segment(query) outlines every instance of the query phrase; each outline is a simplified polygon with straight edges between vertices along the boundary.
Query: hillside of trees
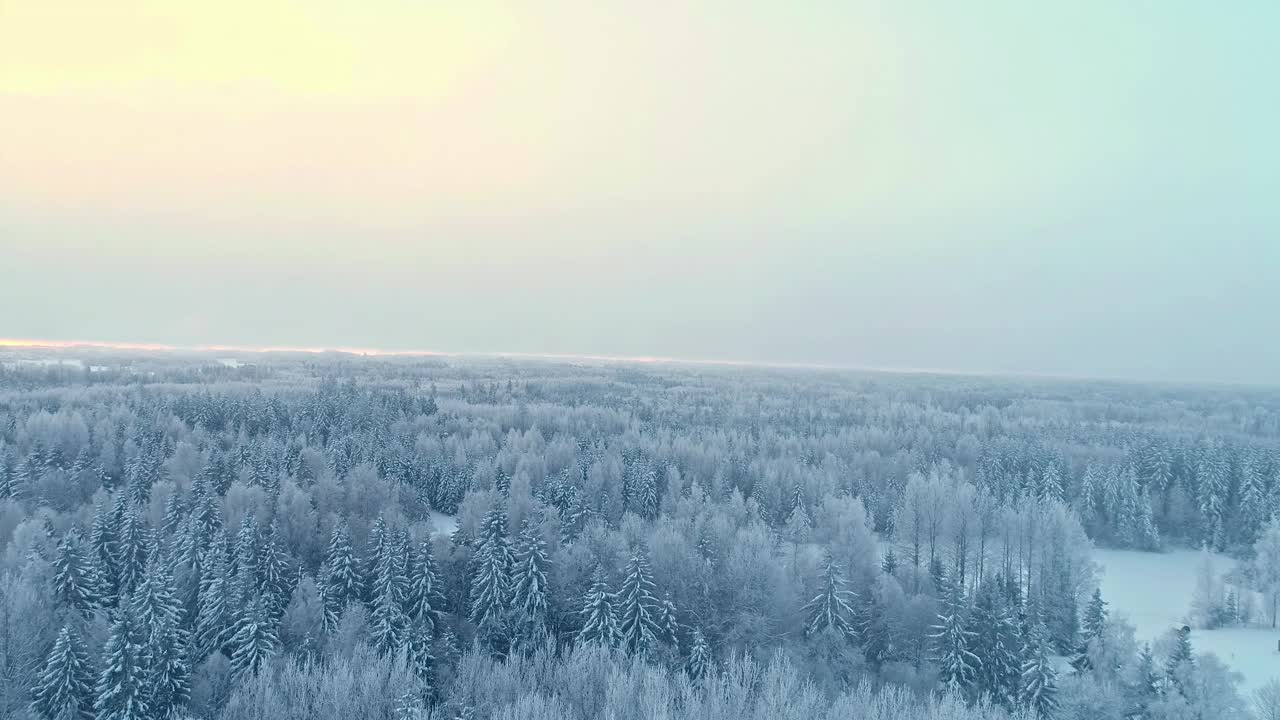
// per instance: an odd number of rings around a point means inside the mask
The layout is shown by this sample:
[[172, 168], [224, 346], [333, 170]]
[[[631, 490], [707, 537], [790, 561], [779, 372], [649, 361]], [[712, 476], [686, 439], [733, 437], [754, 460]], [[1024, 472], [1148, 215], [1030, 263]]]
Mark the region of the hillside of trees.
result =
[[[642, 718], [1247, 718], [1250, 710], [1221, 661], [1195, 652], [1184, 634], [1141, 648], [1098, 592], [1091, 547], [1206, 547], [1252, 560], [1254, 552], [1280, 557], [1280, 530], [1269, 520], [1280, 507], [1280, 393], [1266, 389], [735, 368], [272, 354], [235, 367], [198, 356], [105, 353], [84, 365], [0, 363], [0, 717], [121, 720], [183, 718]], [[1279, 570], [1245, 580], [1280, 595]]]

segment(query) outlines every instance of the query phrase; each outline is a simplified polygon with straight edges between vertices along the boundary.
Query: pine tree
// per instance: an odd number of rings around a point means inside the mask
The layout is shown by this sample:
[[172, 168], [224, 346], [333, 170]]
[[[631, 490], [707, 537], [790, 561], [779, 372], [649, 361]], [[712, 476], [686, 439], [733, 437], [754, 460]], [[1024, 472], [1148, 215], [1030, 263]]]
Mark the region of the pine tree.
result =
[[677, 618], [676, 608], [669, 592], [664, 594], [659, 606], [658, 621], [661, 639], [668, 643], [677, 651], [679, 650], [679, 631], [680, 625]]
[[143, 634], [133, 619], [128, 607], [127, 598], [122, 598], [121, 608], [113, 625], [103, 651], [103, 668], [98, 678], [96, 689], [95, 709], [98, 720], [150, 720], [150, 711], [146, 695], [147, 684]]
[[445, 601], [440, 589], [440, 583], [430, 540], [422, 541], [418, 550], [411, 555], [408, 576], [408, 597], [406, 603], [406, 613], [412, 621], [426, 620], [433, 628], [443, 610]]
[[819, 593], [805, 606], [806, 624], [805, 634], [814, 635], [830, 627], [845, 638], [852, 638], [854, 634], [852, 623], [854, 612], [852, 605], [855, 599], [853, 593], [844, 589], [845, 581], [830, 552], [827, 552], [824, 557]]
[[348, 603], [358, 600], [363, 594], [362, 572], [351, 542], [348, 528], [345, 519], [335, 527], [330, 539], [325, 563], [326, 575], [324, 584], [326, 601], [326, 612], [331, 612], [335, 617], [339, 616]]
[[147, 565], [148, 551], [154, 544], [149, 534], [131, 508], [127, 508], [120, 520], [119, 531], [118, 585], [120, 594], [131, 592], [144, 573]]
[[428, 682], [431, 677], [435, 662], [435, 658], [433, 650], [434, 624], [425, 617], [411, 622], [408, 632], [408, 650], [410, 662], [416, 676], [424, 682]]
[[189, 702], [191, 694], [191, 668], [188, 657], [189, 635], [167, 616], [160, 616], [160, 624], [152, 630], [146, 646], [146, 656], [148, 661], [147, 694], [149, 707], [154, 717], [164, 719], [181, 717], [181, 708]]
[[614, 603], [616, 598], [609, 590], [606, 577], [601, 567], [597, 566], [594, 572], [592, 586], [584, 597], [581, 613], [584, 619], [583, 627], [578, 634], [578, 642], [583, 644], [595, 642], [610, 648], [618, 643], [620, 635]]
[[239, 679], [254, 674], [264, 661], [276, 652], [279, 642], [275, 625], [271, 621], [266, 607], [260, 595], [255, 595], [244, 609], [241, 619], [237, 623], [237, 629], [230, 642], [232, 650], [231, 661], [233, 676]]
[[617, 596], [620, 638], [621, 646], [632, 654], [643, 655], [653, 647], [661, 630], [658, 623], [660, 605], [655, 595], [656, 589], [646, 553], [641, 547], [634, 552], [624, 572], [624, 577]]
[[1175, 634], [1175, 641], [1172, 649], [1166, 661], [1165, 674], [1171, 686], [1182, 692], [1182, 678], [1185, 673], [1185, 668], [1192, 666], [1194, 662], [1194, 656], [1188, 629], [1179, 629]]
[[897, 658], [897, 632], [890, 609], [881, 602], [885, 591], [884, 580], [879, 580], [872, 592], [867, 593], [866, 598], [857, 603], [858, 614], [854, 628], [861, 637], [864, 656], [871, 663], [878, 666]]
[[889, 575], [894, 575], [898, 566], [898, 559], [893, 549], [889, 548], [885, 553], [881, 565], [881, 569], [884, 574]]
[[196, 664], [212, 653], [219, 651], [227, 645], [230, 638], [231, 615], [228, 600], [230, 589], [228, 578], [227, 540], [224, 531], [218, 530], [214, 539], [205, 553], [199, 585], [199, 595], [192, 657]]
[[1100, 589], [1095, 589], [1084, 614], [1080, 645], [1075, 656], [1072, 660], [1072, 665], [1079, 671], [1090, 669], [1089, 648], [1091, 642], [1103, 638], [1108, 615], [1106, 608], [1107, 603], [1102, 600]]
[[0, 446], [0, 499], [5, 499], [14, 497], [16, 491], [14, 474], [10, 467], [10, 459], [7, 450]]
[[1159, 695], [1161, 687], [1161, 679], [1155, 663], [1155, 659], [1149, 643], [1145, 643], [1138, 656], [1135, 693], [1137, 707], [1128, 716], [1137, 718], [1146, 717], [1146, 710], [1150, 703]]
[[115, 607], [120, 593], [118, 565], [119, 553], [118, 528], [115, 512], [100, 504], [95, 507], [94, 521], [91, 528], [90, 543], [93, 568], [93, 574], [98, 584], [96, 595], [105, 607]]
[[64, 606], [78, 611], [83, 615], [90, 613], [97, 605], [98, 580], [94, 577], [92, 564], [84, 558], [79, 531], [73, 528], [63, 538], [59, 544], [53, 566], [54, 573], [53, 582], [55, 596]]
[[1198, 500], [1202, 519], [1202, 542], [1215, 549], [1221, 549], [1224, 541], [1223, 513], [1228, 487], [1228, 469], [1221, 446], [1212, 445], [1203, 449], [1196, 470], [1196, 480], [1199, 486]]
[[511, 600], [511, 570], [513, 561], [506, 534], [506, 517], [503, 508], [499, 506], [492, 509], [485, 517], [478, 540], [478, 547], [473, 559], [473, 570], [470, 597], [470, 620], [486, 635], [492, 637], [500, 635]]
[[39, 675], [37, 685], [31, 689], [33, 713], [46, 720], [93, 720], [93, 672], [88, 654], [78, 634], [69, 626], [64, 626], [60, 632], [42, 670]]
[[269, 529], [262, 543], [259, 553], [260, 562], [258, 569], [259, 582], [268, 611], [273, 619], [278, 621], [288, 604], [292, 593], [291, 573], [288, 556], [278, 541], [274, 523]]
[[185, 510], [178, 495], [176, 493], [169, 496], [165, 506], [165, 512], [162, 527], [162, 531], [165, 537], [170, 539], [177, 538], [180, 529], [183, 524]]
[[976, 681], [983, 661], [969, 649], [974, 643], [976, 634], [968, 628], [965, 615], [965, 600], [963, 590], [958, 584], [951, 584], [946, 594], [938, 622], [930, 636], [935, 644], [935, 660], [939, 665], [940, 679], [945, 688], [958, 692], [968, 693]]
[[370, 628], [373, 645], [383, 654], [392, 654], [402, 651], [407, 640], [408, 621], [403, 605], [408, 593], [408, 579], [405, 574], [404, 559], [399, 551], [398, 543], [387, 533], [384, 522], [379, 517], [377, 537], [381, 540], [377, 545], [371, 585]]
[[182, 622], [182, 607], [174, 596], [173, 585], [173, 577], [169, 573], [169, 558], [156, 551], [148, 563], [146, 572], [138, 582], [129, 607], [144, 638], [170, 627], [175, 628]]
[[706, 676], [711, 668], [712, 663], [711, 650], [705, 636], [699, 628], [694, 628], [690, 648], [690, 653], [686, 666], [686, 670], [691, 679], [698, 680]]
[[548, 608], [548, 585], [546, 570], [549, 563], [545, 549], [545, 542], [531, 529], [526, 526], [518, 539], [515, 551], [515, 565], [513, 573], [512, 603], [517, 616], [521, 636], [527, 639], [537, 637], [546, 627]]
[[976, 594], [970, 625], [974, 632], [972, 649], [982, 662], [977, 669], [977, 689], [999, 703], [1010, 704], [1016, 699], [1019, 689], [1021, 669], [1018, 648], [1018, 628], [1004, 601], [1004, 593], [1000, 590], [998, 581], [988, 579], [981, 583]]
[[1241, 482], [1239, 492], [1239, 502], [1241, 526], [1237, 529], [1240, 535], [1247, 543], [1256, 540], [1259, 531], [1269, 517], [1269, 504], [1266, 497], [1266, 490], [1261, 468], [1261, 460], [1253, 453], [1247, 453], [1241, 464]]
[[1031, 627], [1026, 643], [1021, 674], [1021, 688], [1020, 697], [1023, 705], [1033, 710], [1042, 718], [1053, 718], [1058, 706], [1057, 695], [1057, 674], [1052, 662], [1050, 649], [1046, 630], [1042, 623], [1036, 622]]

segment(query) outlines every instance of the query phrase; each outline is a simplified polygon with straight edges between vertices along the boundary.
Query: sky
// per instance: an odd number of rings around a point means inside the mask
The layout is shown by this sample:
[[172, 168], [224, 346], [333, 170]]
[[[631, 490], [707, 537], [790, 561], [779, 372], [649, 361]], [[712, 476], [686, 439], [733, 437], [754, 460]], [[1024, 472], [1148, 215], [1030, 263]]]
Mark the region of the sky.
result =
[[310, 346], [668, 357], [871, 367], [1278, 384], [1280, 377], [1280, 51], [1280, 3], [1269, 1], [863, 2], [671, 1], [438, 2], [427, 0], [0, 0], [0, 337], [193, 345]]

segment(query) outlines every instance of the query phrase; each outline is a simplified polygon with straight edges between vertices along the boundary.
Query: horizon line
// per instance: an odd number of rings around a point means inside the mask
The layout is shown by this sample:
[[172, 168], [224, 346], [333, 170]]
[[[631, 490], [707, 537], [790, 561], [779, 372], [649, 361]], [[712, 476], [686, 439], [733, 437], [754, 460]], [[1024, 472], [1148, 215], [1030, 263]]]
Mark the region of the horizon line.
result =
[[394, 349], [345, 346], [319, 346], [208, 344], [187, 345], [145, 342], [87, 340], [64, 340], [0, 337], [0, 350], [89, 350], [211, 354], [220, 353], [269, 354], [339, 354], [370, 358], [418, 357], [495, 358], [558, 361], [577, 361], [648, 365], [687, 365], [896, 374], [1071, 381], [1093, 381], [1141, 384], [1195, 386], [1202, 385], [1273, 388], [1275, 384], [1218, 380], [1167, 380], [1121, 376], [1091, 375], [1029, 371], [1003, 371], [916, 367], [891, 367], [830, 363], [766, 361], [756, 360], [689, 358], [666, 356], [635, 356], [594, 353], [568, 353], [509, 351], [453, 351], [414, 349]]

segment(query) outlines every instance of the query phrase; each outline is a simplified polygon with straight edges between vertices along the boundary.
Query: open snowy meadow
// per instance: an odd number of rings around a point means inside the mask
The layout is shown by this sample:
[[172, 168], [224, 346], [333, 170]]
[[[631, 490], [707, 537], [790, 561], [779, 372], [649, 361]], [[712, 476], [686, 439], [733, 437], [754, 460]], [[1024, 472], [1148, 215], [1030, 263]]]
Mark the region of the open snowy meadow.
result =
[[[1134, 627], [1138, 643], [1153, 642], [1170, 630], [1186, 624], [1202, 559], [1200, 552], [1185, 549], [1162, 553], [1127, 550], [1097, 549], [1094, 557], [1100, 566], [1099, 579], [1102, 592], [1115, 616], [1124, 615]], [[1242, 690], [1249, 692], [1280, 676], [1280, 654], [1277, 650], [1280, 630], [1267, 627], [1224, 628], [1209, 630], [1192, 627], [1191, 642], [1196, 652], [1212, 652], [1242, 676]], [[1225, 574], [1236, 562], [1222, 554], [1214, 554], [1215, 568]]]

